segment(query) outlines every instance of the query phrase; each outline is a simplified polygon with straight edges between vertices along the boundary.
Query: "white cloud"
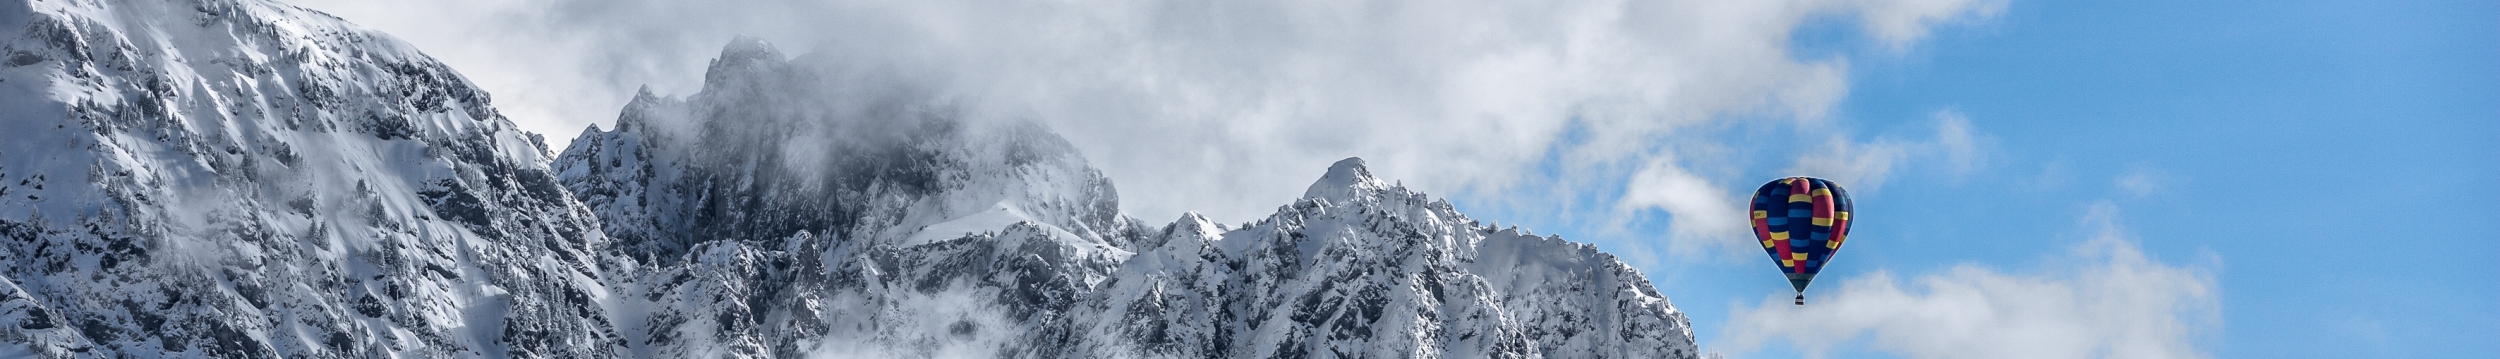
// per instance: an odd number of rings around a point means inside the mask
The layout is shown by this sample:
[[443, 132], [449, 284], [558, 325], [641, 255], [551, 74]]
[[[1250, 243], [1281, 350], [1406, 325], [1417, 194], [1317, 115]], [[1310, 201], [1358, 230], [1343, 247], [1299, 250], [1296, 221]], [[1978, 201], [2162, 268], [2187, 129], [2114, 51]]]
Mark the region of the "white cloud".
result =
[[1896, 49], [1904, 47], [1919, 39], [1924, 38], [1935, 24], [1960, 20], [1955, 15], [1963, 11], [1992, 15], [2003, 11], [2004, 2], [1980, 2], [1976, 3], [1948, 0], [1877, 0], [1873, 1], [1853, 1], [1866, 12], [1865, 19], [1867, 29], [1885, 44]]
[[1689, 172], [1671, 161], [1674, 156], [1656, 156], [1637, 172], [1625, 186], [1626, 192], [1619, 205], [1626, 208], [1661, 208], [1670, 215], [1668, 245], [1669, 253], [1687, 256], [1694, 256], [1707, 252], [1752, 254], [1759, 249], [1746, 237], [1751, 235], [1742, 214], [1746, 211], [1736, 194]]
[[1823, 151], [1800, 156], [1793, 165], [1783, 172], [1790, 174], [1810, 176], [1832, 180], [1857, 193], [1865, 193], [1881, 187], [1894, 169], [1925, 149], [1921, 144], [1894, 140], [1880, 140], [1862, 143], [1839, 136], [1834, 136], [1826, 141]]
[[[929, 88], [964, 98], [986, 116], [1036, 118], [1054, 125], [1119, 184], [1127, 211], [1145, 218], [1167, 218], [1186, 209], [1236, 221], [1262, 215], [1294, 196], [1336, 158], [1366, 156], [1377, 174], [1438, 194], [1503, 194], [1504, 190], [1589, 178], [1616, 182], [1662, 171], [1618, 164], [1689, 163], [1689, 159], [1651, 158], [1662, 141], [1717, 141], [1675, 136], [1678, 130], [1733, 117], [1818, 118], [1846, 93], [1846, 59], [1796, 59], [1788, 52], [1792, 33], [1809, 21], [1845, 19], [1859, 23], [1871, 40], [1898, 48], [1919, 40], [1938, 24], [1993, 15], [2003, 0], [1458, 1], [1438, 2], [1311, 0], [1235, 2], [1116, 1], [745, 1], [471, 0], [424, 1], [298, 0], [305, 5], [401, 36], [470, 75], [526, 130], [549, 134], [559, 146], [584, 126], [608, 121], [641, 84], [667, 95], [693, 92], [706, 61], [735, 34], [756, 35], [783, 45], [785, 51], [918, 78]], [[1562, 179], [1522, 175], [1547, 158], [1561, 158]]]
[[1855, 192], [1869, 192], [1882, 186], [1895, 170], [1918, 160], [1923, 163], [1931, 159], [1956, 181], [1986, 165], [1994, 145], [1993, 139], [1974, 131], [1967, 116], [1952, 110], [1939, 110], [1931, 116], [1935, 121], [1936, 130], [1931, 139], [1911, 140], [1880, 138], [1860, 143], [1844, 133], [1831, 134], [1821, 150], [1800, 155], [1785, 172], [1791, 174], [1820, 177], [1838, 182]]
[[[1668, 253], [1688, 258], [1717, 254], [1722, 258], [1758, 257], [1759, 249], [1742, 216], [1745, 199], [1757, 183], [1748, 182], [1732, 188], [1711, 183], [1710, 177], [1696, 172], [1722, 173], [1727, 171], [1693, 171], [1691, 162], [1701, 159], [1728, 157], [1726, 149], [1688, 145], [1678, 148], [1698, 155], [1648, 154], [1626, 182], [1612, 222], [1598, 228], [1619, 228], [1653, 208], [1667, 213], [1669, 232], [1664, 239]], [[1974, 130], [1967, 117], [1950, 109], [1934, 112], [1935, 130], [1931, 138], [1912, 141], [1885, 137], [1863, 142], [1851, 140], [1847, 134], [1825, 133], [1824, 146], [1796, 157], [1795, 163], [1779, 174], [1813, 176], [1837, 181], [1860, 196], [1882, 186], [1897, 169], [1915, 164], [1938, 166], [1956, 181], [1985, 166], [1994, 147], [1993, 139]], [[1588, 184], [1566, 182], [1557, 193], [1566, 193]], [[1618, 244], [1645, 250], [1647, 243], [1634, 242]], [[1635, 263], [1649, 264], [1647, 256], [1634, 255]]]
[[1935, 116], [1938, 120], [1938, 128], [1935, 143], [1942, 153], [1951, 172], [1957, 178], [1968, 175], [1983, 165], [1988, 159], [1984, 150], [1993, 145], [1992, 140], [1975, 133], [1971, 128], [1968, 117], [1956, 111], [1945, 110], [1936, 112]]
[[2177, 266], [2148, 259], [2115, 223], [2116, 207], [2105, 202], [2094, 206], [2084, 222], [2099, 233], [2065, 257], [2055, 258], [2040, 273], [2009, 273], [1977, 265], [1964, 265], [1904, 282], [1886, 271], [1841, 282], [1837, 290], [1815, 296], [1807, 306], [1792, 306], [1787, 297], [1767, 298], [1756, 307], [1741, 308], [1732, 316], [1724, 349], [1746, 352], [1780, 339], [1813, 356], [1821, 356], [1841, 346], [1864, 342], [1868, 349], [1914, 358], [2208, 358], [2195, 343], [2219, 328], [2219, 300], [2211, 266]]
[[2161, 191], [2163, 188], [2187, 181], [2184, 177], [2173, 175], [2152, 166], [2144, 164], [2130, 165], [2126, 172], [2116, 177], [2112, 181], [2113, 186], [2123, 194], [2133, 197], [2145, 197]]

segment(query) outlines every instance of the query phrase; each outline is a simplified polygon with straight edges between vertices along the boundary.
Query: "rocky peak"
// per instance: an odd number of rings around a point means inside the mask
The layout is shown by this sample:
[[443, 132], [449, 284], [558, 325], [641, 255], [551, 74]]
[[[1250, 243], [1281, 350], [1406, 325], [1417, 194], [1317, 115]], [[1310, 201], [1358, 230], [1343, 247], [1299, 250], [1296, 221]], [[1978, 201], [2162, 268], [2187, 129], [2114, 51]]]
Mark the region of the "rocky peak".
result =
[[1333, 163], [1322, 177], [1307, 188], [1302, 198], [1330, 200], [1336, 202], [1342, 202], [1351, 199], [1374, 196], [1381, 191], [1387, 189], [1388, 185], [1371, 174], [1365, 166], [1364, 160], [1358, 157], [1350, 157]]
[[1637, 270], [1587, 245], [1485, 227], [1457, 212], [1448, 202], [1387, 185], [1369, 174], [1361, 158], [1337, 161], [1298, 202], [1246, 227], [1225, 230], [1188, 215], [1166, 228], [1163, 245], [1137, 253], [1120, 268], [1098, 302], [1073, 316], [1088, 338], [1069, 353], [1082, 357], [1531, 357], [1566, 358], [1631, 357], [1693, 358], [1697, 353], [1684, 315], [1655, 292]]
[[657, 263], [669, 263], [695, 243], [718, 240], [762, 241], [809, 230], [821, 241], [906, 245], [999, 229], [1007, 223], [1030, 221], [1074, 234], [1080, 240], [1122, 245], [1145, 234], [1117, 212], [1117, 195], [1107, 179], [1085, 162], [1069, 143], [1036, 122], [989, 123], [966, 118], [943, 99], [883, 81], [866, 81], [834, 75], [833, 64], [787, 59], [760, 39], [743, 38], [725, 46], [700, 92], [676, 99], [641, 92], [621, 113], [616, 131], [585, 131], [554, 164], [566, 184], [597, 212], [628, 254]]
[[769, 42], [760, 38], [749, 36], [740, 36], [735, 38], [723, 47], [719, 56], [710, 62], [707, 72], [720, 72], [725, 69], [732, 69], [749, 67], [760, 65], [779, 64], [787, 61], [787, 57]]
[[719, 58], [714, 60], [715, 65], [727, 63], [740, 63], [756, 61], [767, 61], [776, 62], [783, 61], [785, 57], [774, 45], [762, 38], [742, 35], [732, 39], [729, 43], [725, 45]]
[[709, 63], [705, 76], [705, 91], [718, 93], [720, 87], [755, 83], [769, 83], [781, 77], [771, 75], [776, 69], [787, 65], [789, 59], [773, 45], [763, 39], [747, 36], [739, 36], [723, 47], [720, 55]]

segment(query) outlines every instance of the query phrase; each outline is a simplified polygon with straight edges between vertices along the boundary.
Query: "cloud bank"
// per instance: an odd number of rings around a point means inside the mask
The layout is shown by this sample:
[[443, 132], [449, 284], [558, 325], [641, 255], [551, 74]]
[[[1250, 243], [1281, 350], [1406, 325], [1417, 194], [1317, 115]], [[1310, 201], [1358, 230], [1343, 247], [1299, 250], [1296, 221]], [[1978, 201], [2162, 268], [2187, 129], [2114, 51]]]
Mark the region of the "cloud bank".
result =
[[1814, 357], [1838, 347], [1864, 344], [1868, 349], [1914, 358], [2206, 358], [2194, 341], [2220, 329], [2218, 290], [2210, 268], [2164, 264], [2145, 257], [2114, 223], [2114, 205], [2098, 204], [2085, 221], [2100, 233], [2039, 274], [2009, 273], [1970, 264], [1904, 281], [1885, 271], [1852, 279], [1806, 306], [1792, 306], [1787, 297], [1768, 298], [1752, 308], [1740, 308], [1731, 319], [1723, 349], [1745, 352], [1775, 340], [1785, 340]]
[[[399, 35], [446, 61], [498, 96], [496, 103], [525, 128], [561, 140], [591, 124], [609, 122], [636, 88], [647, 85], [663, 94], [686, 94], [698, 87], [703, 64], [736, 34], [761, 36], [794, 53], [812, 53], [860, 69], [898, 74], [967, 105], [980, 116], [1039, 120], [1065, 135], [1119, 184], [1128, 212], [1154, 220], [1192, 209], [1229, 221], [1258, 217], [1291, 198], [1330, 162], [1348, 156], [1366, 157], [1380, 175], [1435, 193], [1502, 196], [1524, 187], [1588, 188], [1634, 181], [1670, 181], [1676, 193], [1642, 194], [1680, 217], [1734, 194], [1678, 165], [1696, 162], [1661, 143], [1710, 148], [1719, 141], [1686, 134], [1690, 129], [1743, 117], [1817, 122], [1846, 92], [1846, 58], [1799, 58], [1790, 52], [1791, 35], [1809, 22], [1841, 21], [1859, 25], [1866, 42], [1897, 48], [1912, 46], [1939, 25], [1991, 16], [2004, 6], [2001, 0], [1567, 1], [1258, 1], [737, 1], [449, 0], [443, 1], [303, 0], [297, 2]], [[1558, 176], [1528, 176], [1540, 166], [1554, 168]]]
[[[1693, 258], [1713, 254], [1718, 258], [1757, 259], [1761, 250], [1747, 225], [1745, 202], [1760, 182], [1717, 184], [1701, 171], [1689, 169], [1697, 166], [1676, 162], [1680, 160], [1705, 162], [1726, 156], [1726, 150], [1706, 148], [1694, 155], [1660, 153], [1647, 156], [1623, 185], [1623, 195], [1614, 209], [1627, 214], [1654, 209], [1668, 214], [1668, 232], [1664, 239], [1666, 252]], [[1905, 169], [1927, 170], [1957, 181], [1986, 166], [1996, 148], [1995, 139], [1975, 131], [1967, 117], [1950, 109], [1933, 113], [1934, 131], [1923, 138], [1880, 137], [1862, 141], [1840, 131], [1823, 131], [1805, 136], [1823, 141], [1798, 155], [1778, 175], [1800, 175], [1820, 177], [1846, 184], [1852, 195], [1861, 198], [1881, 187], [1895, 171]], [[1622, 222], [1637, 218], [1626, 215], [1611, 220]], [[1608, 227], [1625, 227], [1620, 222]]]

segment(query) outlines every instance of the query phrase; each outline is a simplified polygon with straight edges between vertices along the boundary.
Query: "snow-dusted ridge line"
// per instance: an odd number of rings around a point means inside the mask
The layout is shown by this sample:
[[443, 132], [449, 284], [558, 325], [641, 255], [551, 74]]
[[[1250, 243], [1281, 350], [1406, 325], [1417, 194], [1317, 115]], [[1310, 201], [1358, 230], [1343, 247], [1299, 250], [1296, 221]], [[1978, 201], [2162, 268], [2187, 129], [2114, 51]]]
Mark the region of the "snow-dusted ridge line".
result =
[[492, 110], [484, 93], [441, 64], [391, 38], [309, 10], [263, 1], [20, 1], [0, 4], [0, 131], [0, 248], [0, 280], [14, 289], [0, 299], [0, 343], [42, 357], [369, 357], [612, 356], [621, 344], [603, 312], [589, 301], [605, 292], [598, 258], [605, 241], [594, 218], [545, 171], [543, 145]]
[[[743, 38], [727, 46], [706, 75], [705, 90], [682, 98], [640, 94], [612, 130], [586, 130], [553, 166], [618, 239], [652, 273], [709, 272], [738, 267], [746, 284], [707, 289], [672, 273], [618, 278], [626, 298], [656, 298], [637, 304], [656, 325], [624, 329], [637, 353], [794, 357], [825, 353], [868, 353], [872, 356], [1205, 357], [1415, 356], [1420, 357], [1693, 357], [1689, 326], [1637, 271], [1588, 245], [1482, 226], [1440, 200], [1374, 178], [1359, 158], [1333, 164], [1296, 202], [1242, 228], [1225, 228], [1192, 213], [1162, 227], [1114, 214], [1111, 186], [1060, 138], [1035, 124], [985, 124], [945, 109], [945, 101], [837, 70], [844, 65], [810, 57], [786, 58], [763, 41]], [[724, 246], [774, 259], [771, 265], [711, 259]], [[829, 154], [797, 155], [790, 148], [829, 150]]]
[[1166, 228], [1157, 248], [1143, 249], [1119, 270], [1114, 284], [1100, 292], [1101, 303], [1080, 314], [1081, 326], [1101, 340], [1084, 344], [1077, 353], [1109, 357], [1695, 357], [1688, 322], [1631, 267], [1587, 245], [1484, 227], [1454, 211], [1449, 203], [1371, 178], [1359, 158], [1337, 162], [1300, 200], [1268, 218], [1231, 231], [1191, 213]]
[[704, 90], [681, 98], [639, 93], [612, 129], [591, 128], [552, 158], [535, 135], [518, 131], [457, 73], [397, 40], [312, 11], [263, 0], [23, 1], [0, 6], [0, 180], [0, 356], [184, 358], [209, 357], [1069, 357], [1693, 357], [1686, 320], [1633, 269], [1588, 245], [1484, 227], [1443, 201], [1373, 178], [1359, 158], [1334, 163], [1300, 200], [1236, 229], [1190, 214], [1161, 226], [1117, 213], [1117, 190], [1066, 141], [1037, 123], [968, 119], [943, 99], [821, 57], [787, 57], [761, 39], [734, 40], [706, 72]]

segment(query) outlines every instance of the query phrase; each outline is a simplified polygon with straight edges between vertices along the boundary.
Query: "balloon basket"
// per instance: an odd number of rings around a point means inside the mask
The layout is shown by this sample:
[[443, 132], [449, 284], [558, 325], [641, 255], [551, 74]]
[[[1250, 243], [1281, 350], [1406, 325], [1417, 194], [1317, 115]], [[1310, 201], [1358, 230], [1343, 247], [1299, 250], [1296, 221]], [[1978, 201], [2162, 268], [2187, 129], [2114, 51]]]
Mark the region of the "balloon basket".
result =
[[1805, 297], [1800, 293], [1795, 300], [1795, 305], [1801, 306], [1805, 304]]

